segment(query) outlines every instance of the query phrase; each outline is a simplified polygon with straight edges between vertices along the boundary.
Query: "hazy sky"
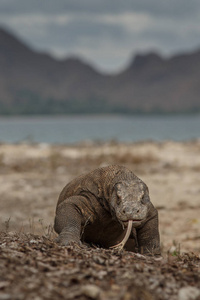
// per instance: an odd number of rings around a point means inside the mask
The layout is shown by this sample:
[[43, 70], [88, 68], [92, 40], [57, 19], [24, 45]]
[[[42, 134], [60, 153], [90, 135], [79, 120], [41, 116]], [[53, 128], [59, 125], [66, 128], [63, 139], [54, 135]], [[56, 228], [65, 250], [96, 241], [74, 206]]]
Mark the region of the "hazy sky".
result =
[[11, 30], [15, 33], [28, 44], [40, 51], [47, 51], [54, 55], [62, 58], [68, 56], [78, 56], [94, 64], [101, 70], [111, 72], [117, 71], [124, 68], [137, 52], [159, 51], [163, 55], [171, 55], [178, 52], [186, 52], [200, 48], [200, 0], [68, 0], [0, 0], [0, 26]]

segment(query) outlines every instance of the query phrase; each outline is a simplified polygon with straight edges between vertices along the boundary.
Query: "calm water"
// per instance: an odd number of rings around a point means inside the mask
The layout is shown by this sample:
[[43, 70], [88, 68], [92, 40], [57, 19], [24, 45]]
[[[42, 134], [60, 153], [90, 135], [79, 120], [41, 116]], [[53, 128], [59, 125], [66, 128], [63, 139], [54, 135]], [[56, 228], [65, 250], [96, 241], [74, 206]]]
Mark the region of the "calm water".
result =
[[102, 116], [86, 116], [64, 117], [36, 117], [0, 118], [0, 142], [6, 142], [13, 143], [25, 141], [51, 143], [72, 143], [87, 140], [104, 141], [112, 139], [125, 142], [147, 140], [145, 139], [159, 141], [172, 139], [178, 141], [200, 138], [200, 115], [188, 115], [186, 116]]

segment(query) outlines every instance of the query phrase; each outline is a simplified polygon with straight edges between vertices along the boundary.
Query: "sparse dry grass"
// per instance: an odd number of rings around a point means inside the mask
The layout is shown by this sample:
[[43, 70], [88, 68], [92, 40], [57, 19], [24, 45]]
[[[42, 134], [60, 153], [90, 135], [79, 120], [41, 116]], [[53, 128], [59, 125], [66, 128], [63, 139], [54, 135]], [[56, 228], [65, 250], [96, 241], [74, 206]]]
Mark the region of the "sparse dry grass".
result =
[[95, 160], [96, 164], [102, 165], [103, 164], [106, 162], [108, 164], [113, 164], [126, 165], [128, 164], [132, 166], [136, 165], [137, 166], [141, 164], [150, 164], [157, 161], [156, 157], [151, 154], [144, 154], [134, 153], [130, 151], [126, 151], [122, 152], [116, 152], [112, 154], [108, 153], [108, 154], [103, 153], [97, 156], [93, 157], [92, 157], [89, 155], [88, 155], [83, 159], [86, 159], [89, 163], [90, 161], [94, 163]]

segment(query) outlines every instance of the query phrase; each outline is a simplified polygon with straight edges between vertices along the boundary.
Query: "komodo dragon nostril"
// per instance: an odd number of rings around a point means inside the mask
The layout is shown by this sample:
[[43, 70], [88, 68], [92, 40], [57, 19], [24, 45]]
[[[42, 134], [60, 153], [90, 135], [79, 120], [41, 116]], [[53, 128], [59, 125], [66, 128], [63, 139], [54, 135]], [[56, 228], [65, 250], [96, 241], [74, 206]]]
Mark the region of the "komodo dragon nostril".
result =
[[127, 207], [123, 209], [123, 213], [126, 215], [130, 214], [131, 212], [130, 208], [128, 207]]

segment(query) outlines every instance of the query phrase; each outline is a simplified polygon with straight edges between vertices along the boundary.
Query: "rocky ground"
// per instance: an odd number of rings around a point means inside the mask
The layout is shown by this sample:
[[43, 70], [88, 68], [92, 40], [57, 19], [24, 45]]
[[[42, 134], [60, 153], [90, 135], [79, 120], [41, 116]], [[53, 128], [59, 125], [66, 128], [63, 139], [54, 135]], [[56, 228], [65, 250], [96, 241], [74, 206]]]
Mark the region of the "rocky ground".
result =
[[[200, 178], [200, 141], [193, 141], [182, 143], [168, 141], [160, 143], [144, 142], [131, 144], [105, 143], [83, 143], [69, 146], [38, 144], [0, 145], [0, 295], [0, 299], [126, 299], [200, 299]], [[56, 203], [60, 191], [67, 182], [78, 175], [107, 164], [118, 164], [127, 166], [149, 186], [151, 199], [154, 205], [158, 208], [159, 213], [163, 260], [157, 261], [128, 252], [116, 253], [110, 250], [87, 248], [60, 247], [53, 242], [55, 235], [52, 229]]]

